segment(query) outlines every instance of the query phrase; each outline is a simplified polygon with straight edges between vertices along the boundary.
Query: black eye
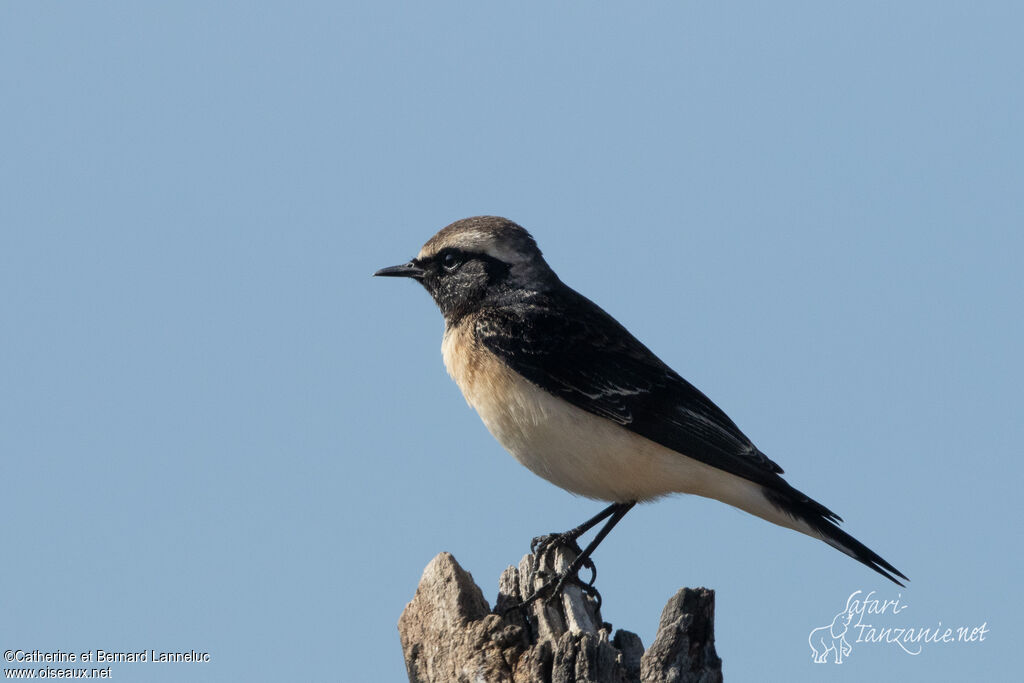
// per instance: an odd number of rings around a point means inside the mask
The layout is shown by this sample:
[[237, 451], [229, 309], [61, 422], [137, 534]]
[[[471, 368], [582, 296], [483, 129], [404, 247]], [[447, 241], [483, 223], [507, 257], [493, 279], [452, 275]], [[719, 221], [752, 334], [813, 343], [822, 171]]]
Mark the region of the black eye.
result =
[[462, 261], [461, 255], [456, 252], [450, 251], [443, 255], [442, 260], [442, 264], [445, 269], [451, 271], [458, 267]]

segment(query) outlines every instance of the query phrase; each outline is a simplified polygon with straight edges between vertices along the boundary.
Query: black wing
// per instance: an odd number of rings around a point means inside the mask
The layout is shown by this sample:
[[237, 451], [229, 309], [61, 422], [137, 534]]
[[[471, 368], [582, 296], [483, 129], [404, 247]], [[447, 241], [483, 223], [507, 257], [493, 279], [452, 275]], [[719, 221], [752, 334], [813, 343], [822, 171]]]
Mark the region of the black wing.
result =
[[730, 473], [773, 489], [792, 490], [779, 475], [783, 470], [755, 447], [732, 420], [701, 392], [666, 365], [613, 318], [583, 296], [566, 287], [559, 292], [534, 295], [528, 302], [486, 310], [476, 321], [476, 339], [511, 368], [536, 385], [586, 411], [614, 421], [628, 429], [670, 449]]
[[564, 286], [554, 293], [533, 294], [525, 301], [487, 309], [475, 323], [476, 339], [509, 366], [534, 384], [588, 412], [615, 421], [623, 427], [686, 456], [763, 486], [764, 495], [770, 502], [794, 518], [804, 520], [830, 544], [902, 586], [892, 574], [907, 579], [903, 573], [835, 525], [843, 520], [829, 509], [793, 487], [779, 476], [784, 471], [754, 446], [729, 417], [707, 397], [661, 361], [607, 313], [578, 293]]

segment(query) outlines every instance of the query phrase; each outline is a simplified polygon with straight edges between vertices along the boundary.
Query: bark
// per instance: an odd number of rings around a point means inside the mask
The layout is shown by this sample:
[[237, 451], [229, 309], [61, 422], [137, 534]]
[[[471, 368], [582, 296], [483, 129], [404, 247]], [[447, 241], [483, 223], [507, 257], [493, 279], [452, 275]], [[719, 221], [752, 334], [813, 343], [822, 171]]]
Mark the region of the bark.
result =
[[479, 682], [484, 683], [713, 683], [722, 680], [721, 662], [714, 649], [714, 592], [704, 588], [681, 588], [663, 609], [655, 641], [646, 653], [638, 635], [621, 629], [613, 634], [611, 625], [603, 621], [597, 600], [577, 585], [567, 585], [562, 594], [547, 602], [537, 600], [524, 609], [508, 609], [540, 587], [553, 568], [565, 569], [574, 557], [568, 549], [559, 548], [545, 557], [544, 571], [538, 572], [534, 555], [526, 555], [517, 567], [508, 567], [500, 577], [497, 603], [493, 611], [469, 573], [462, 569], [451, 554], [441, 553], [428, 564], [414, 596], [401, 615], [398, 625], [409, 680], [415, 683]]

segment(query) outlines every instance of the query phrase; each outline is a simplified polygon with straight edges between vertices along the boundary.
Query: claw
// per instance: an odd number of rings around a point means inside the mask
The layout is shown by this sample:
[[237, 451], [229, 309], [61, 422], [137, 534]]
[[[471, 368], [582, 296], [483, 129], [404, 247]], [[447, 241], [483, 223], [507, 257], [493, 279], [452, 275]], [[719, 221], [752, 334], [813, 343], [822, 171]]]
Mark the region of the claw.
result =
[[554, 533], [536, 537], [531, 542], [531, 551], [537, 559], [539, 565], [543, 558], [559, 546], [564, 547], [579, 555], [582, 551], [577, 542], [575, 537], [561, 533]]
[[[591, 569], [592, 575], [590, 582], [585, 582], [579, 578], [578, 574], [561, 574], [555, 573], [551, 580], [546, 581], [527, 598], [520, 603], [505, 610], [505, 614], [513, 608], [523, 609], [539, 599], [548, 602], [562, 593], [567, 583], [571, 583], [578, 586], [587, 595], [595, 600], [599, 610], [602, 603], [602, 599], [599, 592], [594, 586], [596, 579], [596, 567], [592, 562], [588, 562], [583, 565]], [[536, 573], [537, 578], [543, 578], [553, 573], [538, 569]]]
[[591, 577], [587, 585], [591, 588], [593, 588], [596, 582], [597, 574], [596, 564], [589, 558], [583, 563], [582, 567], [590, 569], [591, 573]]
[[581, 555], [582, 551], [574, 535], [563, 533], [553, 533], [536, 537], [531, 542], [530, 547], [536, 563], [536, 577], [543, 579], [552, 576], [551, 580], [547, 581], [520, 604], [513, 607], [525, 607], [539, 599], [550, 600], [562, 592], [568, 582], [578, 585], [587, 595], [592, 597], [600, 603], [600, 595], [594, 587], [597, 575], [596, 565], [591, 558], [585, 558], [580, 567], [589, 569], [592, 573], [589, 582], [585, 582], [578, 576], [578, 570], [572, 574], [561, 574], [542, 569], [545, 557], [559, 547], [565, 547], [577, 556]]

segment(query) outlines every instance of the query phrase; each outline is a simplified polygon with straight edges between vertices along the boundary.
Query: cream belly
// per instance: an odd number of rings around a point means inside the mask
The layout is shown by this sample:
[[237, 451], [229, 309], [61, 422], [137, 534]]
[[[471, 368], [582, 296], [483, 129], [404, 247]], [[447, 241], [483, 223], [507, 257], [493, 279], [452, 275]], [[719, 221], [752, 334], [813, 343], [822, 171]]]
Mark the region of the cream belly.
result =
[[447, 370], [494, 437], [522, 464], [543, 478], [573, 493], [595, 499], [620, 502], [649, 500], [671, 493], [688, 493], [717, 499], [778, 524], [808, 533], [807, 526], [782, 513], [765, 498], [760, 486], [681, 454], [631, 432], [612, 421], [591, 414], [535, 386], [500, 362], [492, 353], [475, 345], [469, 324], [446, 331], [441, 349]]

